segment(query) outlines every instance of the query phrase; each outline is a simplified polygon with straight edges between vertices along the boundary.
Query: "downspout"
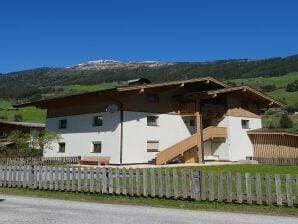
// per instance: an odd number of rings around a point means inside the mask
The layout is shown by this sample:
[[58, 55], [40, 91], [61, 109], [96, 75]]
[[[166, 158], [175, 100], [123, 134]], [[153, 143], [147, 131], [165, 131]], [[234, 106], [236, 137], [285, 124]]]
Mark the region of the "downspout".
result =
[[124, 118], [123, 113], [123, 104], [120, 102], [119, 101], [120, 107], [120, 165], [122, 165], [123, 155], [123, 116]]

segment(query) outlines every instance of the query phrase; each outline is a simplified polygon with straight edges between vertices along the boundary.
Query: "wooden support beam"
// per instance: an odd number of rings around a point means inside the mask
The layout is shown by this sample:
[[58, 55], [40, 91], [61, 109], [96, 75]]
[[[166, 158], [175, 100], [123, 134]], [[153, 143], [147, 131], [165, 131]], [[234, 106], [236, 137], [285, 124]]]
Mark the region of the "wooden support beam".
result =
[[202, 117], [200, 104], [200, 100], [198, 98], [196, 101], [196, 114], [195, 112], [196, 118], [196, 122], [197, 140], [198, 158], [198, 162], [200, 163], [204, 163], [204, 153], [203, 144], [202, 127]]

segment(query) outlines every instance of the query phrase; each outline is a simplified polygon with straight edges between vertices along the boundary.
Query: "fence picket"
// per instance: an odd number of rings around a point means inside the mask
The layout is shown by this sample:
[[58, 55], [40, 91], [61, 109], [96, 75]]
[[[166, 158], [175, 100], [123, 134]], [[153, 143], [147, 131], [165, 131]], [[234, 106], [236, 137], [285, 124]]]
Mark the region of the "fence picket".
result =
[[74, 167], [72, 167], [71, 172], [71, 178], [72, 192], [75, 192], [76, 190], [76, 181], [77, 183], [76, 178], [76, 168]]
[[231, 203], [232, 201], [233, 196], [232, 189], [233, 184], [232, 181], [232, 176], [231, 172], [228, 172], [227, 175], [227, 180], [226, 178], [227, 182], [227, 202]]
[[101, 183], [100, 172], [100, 168], [98, 167], [96, 167], [96, 193], [100, 193], [101, 191]]
[[255, 175], [256, 181], [256, 192], [257, 204], [260, 205], [262, 204], [262, 195], [261, 182], [261, 178], [260, 173], [256, 173], [256, 177]]
[[92, 168], [90, 168], [90, 186], [89, 191], [90, 193], [94, 193], [94, 169]]
[[122, 194], [125, 195], [127, 194], [126, 183], [127, 179], [126, 181], [126, 169], [124, 168], [122, 168]]
[[156, 194], [155, 189], [155, 177], [154, 168], [150, 168], [150, 178], [151, 188], [150, 195], [151, 197], [155, 197]]
[[141, 195], [141, 182], [140, 175], [140, 171], [137, 167], [136, 172], [136, 195], [139, 196]]
[[242, 189], [242, 177], [240, 173], [238, 173], [240, 172], [236, 173], [236, 189], [237, 203], [242, 204], [243, 200]]
[[222, 202], [223, 200], [223, 176], [222, 172], [219, 172], [218, 175], [218, 202]]
[[70, 191], [70, 167], [67, 167], [66, 170], [66, 178], [65, 183], [66, 187], [65, 187], [67, 192]]
[[162, 174], [161, 169], [158, 169], [158, 193], [159, 197], [163, 197], [163, 178]]
[[269, 174], [266, 174], [265, 177], [265, 183], [266, 199], [266, 205], [270, 206], [271, 204], [271, 179]]
[[201, 200], [206, 200], [206, 190], [205, 171], [201, 171], [200, 174], [200, 184], [201, 196]]
[[129, 195], [132, 196], [134, 195], [134, 187], [133, 183], [134, 183], [133, 173], [133, 169], [131, 167], [129, 170]]
[[89, 169], [85, 168], [83, 170], [83, 179], [84, 177], [83, 186], [83, 190], [84, 192], [88, 192], [88, 177]]
[[179, 197], [178, 192], [178, 176], [177, 171], [175, 168], [172, 170], [173, 174], [173, 184], [174, 198], [178, 199], [177, 198]]
[[246, 194], [247, 204], [252, 204], [252, 200], [251, 189], [251, 180], [250, 173], [245, 173], [245, 177], [246, 189]]
[[166, 197], [169, 198], [171, 197], [171, 192], [170, 187], [171, 189], [170, 178], [170, 174], [169, 169], [165, 169], [165, 181], [166, 193]]
[[101, 168], [101, 175], [102, 189], [102, 193], [104, 194], [108, 193], [107, 188], [107, 172], [106, 168]]
[[77, 191], [80, 192], [82, 191], [81, 186], [82, 172], [81, 167], [78, 167], [77, 178]]
[[208, 175], [208, 189], [209, 197], [209, 201], [214, 201], [214, 177], [213, 172], [209, 172]]
[[281, 185], [280, 176], [279, 174], [275, 174], [275, 181], [276, 197], [276, 204], [279, 206], [283, 205], [282, 204], [282, 198]]
[[286, 176], [286, 191], [287, 203], [288, 207], [292, 207], [293, 205], [292, 189], [292, 185], [291, 176], [292, 175], [288, 174]]
[[182, 189], [182, 198], [185, 199], [188, 197], [187, 186], [186, 180], [187, 176], [186, 178], [186, 173], [184, 169], [181, 171], [181, 175]]
[[148, 181], [147, 176], [147, 169], [143, 169], [143, 196], [147, 197], [148, 196], [148, 192], [147, 183], [148, 182], [147, 179]]
[[59, 175], [58, 171], [59, 173], [58, 167], [55, 167], [54, 170], [54, 175], [55, 173], [54, 177], [54, 181], [55, 185], [53, 186], [55, 186], [55, 190], [56, 192], [59, 188]]
[[119, 195], [120, 195], [121, 191], [120, 193], [120, 179], [119, 170], [120, 169], [116, 168], [116, 175], [115, 173], [116, 177], [115, 181], [116, 187], [116, 194]]
[[114, 178], [113, 171], [111, 167], [109, 167], [108, 170], [108, 176], [109, 190], [109, 194], [113, 194], [114, 192]]
[[49, 189], [52, 190], [53, 190], [53, 168], [51, 165], [49, 168], [49, 185], [50, 183]]

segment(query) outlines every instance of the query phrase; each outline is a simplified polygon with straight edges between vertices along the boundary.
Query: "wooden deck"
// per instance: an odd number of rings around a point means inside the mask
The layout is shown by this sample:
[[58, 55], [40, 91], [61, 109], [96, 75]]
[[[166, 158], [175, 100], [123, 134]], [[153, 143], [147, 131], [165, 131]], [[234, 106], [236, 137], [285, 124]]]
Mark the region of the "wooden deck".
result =
[[[159, 165], [165, 164], [169, 161], [180, 156], [181, 157], [185, 157], [182, 159], [186, 162], [188, 161], [192, 162], [196, 162], [199, 158], [194, 158], [198, 156], [196, 148], [198, 139], [197, 133], [179, 142], [160, 152], [156, 155], [156, 164]], [[203, 141], [205, 141], [216, 138], [227, 138], [227, 129], [224, 127], [219, 127], [211, 126], [209, 127], [204, 129], [203, 132]], [[195, 157], [193, 158], [189, 158], [191, 157]]]

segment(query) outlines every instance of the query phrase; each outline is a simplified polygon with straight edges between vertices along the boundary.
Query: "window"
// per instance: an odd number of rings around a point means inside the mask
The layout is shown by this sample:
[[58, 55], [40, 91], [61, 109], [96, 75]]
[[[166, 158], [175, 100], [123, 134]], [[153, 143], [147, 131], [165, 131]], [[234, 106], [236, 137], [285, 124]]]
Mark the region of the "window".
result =
[[190, 119], [189, 122], [189, 126], [190, 126], [194, 127], [195, 125], [195, 120], [194, 119]]
[[92, 152], [95, 153], [101, 153], [102, 146], [101, 142], [93, 142], [92, 145]]
[[249, 120], [241, 120], [241, 124], [243, 129], [249, 129], [250, 128], [249, 125]]
[[93, 126], [102, 126], [103, 124], [103, 117], [101, 116], [95, 116], [93, 119]]
[[159, 150], [159, 141], [147, 141], [147, 152], [158, 152]]
[[146, 93], [146, 98], [147, 102], [158, 102], [159, 100], [159, 98], [157, 94], [149, 93], [147, 95]]
[[61, 153], [65, 153], [65, 144], [66, 146], [65, 142], [58, 143], [59, 147], [58, 148], [58, 152]]
[[158, 116], [147, 116], [147, 126], [158, 126]]
[[66, 129], [67, 127], [67, 120], [65, 119], [61, 120], [59, 120], [59, 129]]

